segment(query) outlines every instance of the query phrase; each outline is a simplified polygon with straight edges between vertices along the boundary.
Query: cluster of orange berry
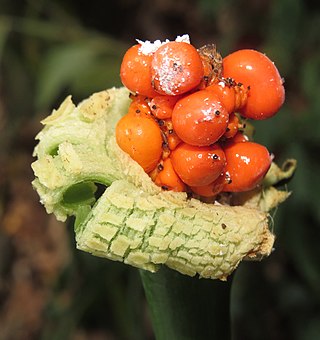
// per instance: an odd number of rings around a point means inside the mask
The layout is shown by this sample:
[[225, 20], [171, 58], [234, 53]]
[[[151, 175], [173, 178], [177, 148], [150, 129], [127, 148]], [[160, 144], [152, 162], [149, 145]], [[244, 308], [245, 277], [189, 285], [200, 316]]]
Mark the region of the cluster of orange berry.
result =
[[273, 116], [283, 104], [285, 95], [282, 78], [272, 61], [266, 55], [254, 50], [239, 50], [223, 58], [216, 50], [215, 45], [206, 45], [198, 50], [188, 42], [177, 40], [163, 43], [155, 48], [149, 50], [141, 43], [134, 45], [125, 53], [121, 66], [120, 74], [123, 84], [132, 92], [131, 97], [132, 101], [127, 114], [116, 125], [116, 138], [118, 145], [143, 167], [156, 184], [167, 190], [186, 191], [205, 197], [213, 197], [222, 192], [238, 192], [251, 190], [259, 184], [268, 170], [272, 159], [268, 151], [263, 145], [250, 141], [242, 132], [244, 119], [265, 119]]

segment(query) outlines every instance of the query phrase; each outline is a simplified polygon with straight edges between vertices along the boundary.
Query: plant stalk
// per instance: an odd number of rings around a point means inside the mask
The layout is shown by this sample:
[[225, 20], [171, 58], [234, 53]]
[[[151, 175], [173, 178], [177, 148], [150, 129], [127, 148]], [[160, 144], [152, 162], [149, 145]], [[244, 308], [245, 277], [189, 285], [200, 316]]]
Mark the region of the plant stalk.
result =
[[193, 278], [181, 274], [166, 267], [162, 267], [157, 273], [152, 273], [142, 270], [140, 272], [147, 300], [149, 305], [151, 321], [153, 325], [154, 333], [157, 340], [165, 340], [169, 339], [178, 340], [199, 340], [218, 339], [227, 340], [231, 338], [230, 305], [231, 277], [226, 282], [215, 280]]

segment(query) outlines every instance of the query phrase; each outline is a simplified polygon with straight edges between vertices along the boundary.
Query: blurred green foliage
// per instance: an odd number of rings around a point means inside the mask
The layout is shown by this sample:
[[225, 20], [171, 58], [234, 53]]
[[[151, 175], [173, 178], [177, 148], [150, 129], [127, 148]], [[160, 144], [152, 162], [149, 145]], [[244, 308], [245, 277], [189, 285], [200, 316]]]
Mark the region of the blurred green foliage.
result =
[[[232, 312], [233, 317], [234, 339], [297, 339], [309, 340], [320, 339], [320, 253], [318, 244], [320, 237], [320, 182], [318, 178], [320, 171], [320, 34], [320, 11], [317, 1], [288, 0], [238, 1], [230, 0], [160, 1], [119, 0], [115, 2], [58, 1], [34, 0], [17, 2], [0, 0], [0, 109], [1, 215], [5, 214], [8, 197], [7, 186], [8, 165], [17, 153], [23, 152], [31, 154], [35, 143], [32, 139], [40, 127], [38, 123], [68, 94], [72, 94], [76, 103], [93, 92], [120, 85], [119, 72], [121, 57], [128, 46], [134, 43], [135, 38], [147, 39], [172, 38], [179, 34], [189, 33], [195, 46], [214, 41], [223, 55], [240, 48], [254, 48], [266, 53], [276, 64], [285, 80], [287, 100], [281, 112], [270, 120], [256, 123], [256, 140], [268, 146], [279, 164], [287, 158], [297, 158], [299, 167], [294, 178], [287, 186], [293, 196], [276, 211], [274, 218], [274, 230], [277, 236], [275, 251], [270, 258], [260, 263], [242, 263], [234, 278]], [[153, 338], [146, 324], [144, 298], [137, 271], [120, 264], [111, 263], [74, 250], [72, 229], [70, 225], [70, 248], [73, 252], [72, 262], [58, 273], [51, 298], [46, 302], [45, 317], [35, 336], [45, 339], [71, 339], [76, 329], [104, 330], [110, 339], [142, 339]], [[71, 303], [61, 304], [61, 293], [68, 291]], [[7, 247], [1, 247], [1, 252], [6, 251]]]

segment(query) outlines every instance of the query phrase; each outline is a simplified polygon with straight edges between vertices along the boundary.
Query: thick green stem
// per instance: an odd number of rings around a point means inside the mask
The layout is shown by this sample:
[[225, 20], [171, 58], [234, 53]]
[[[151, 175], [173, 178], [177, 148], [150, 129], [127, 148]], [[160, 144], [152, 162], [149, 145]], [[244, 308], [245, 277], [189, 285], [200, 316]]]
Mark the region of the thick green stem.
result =
[[163, 266], [155, 275], [146, 271], [140, 270], [142, 280], [150, 310], [151, 318], [155, 335], [157, 340], [165, 340], [169, 339], [180, 340], [185, 340], [220, 339], [227, 340], [231, 338], [230, 307], [230, 298], [231, 278], [226, 282], [215, 280], [192, 278], [178, 273]]

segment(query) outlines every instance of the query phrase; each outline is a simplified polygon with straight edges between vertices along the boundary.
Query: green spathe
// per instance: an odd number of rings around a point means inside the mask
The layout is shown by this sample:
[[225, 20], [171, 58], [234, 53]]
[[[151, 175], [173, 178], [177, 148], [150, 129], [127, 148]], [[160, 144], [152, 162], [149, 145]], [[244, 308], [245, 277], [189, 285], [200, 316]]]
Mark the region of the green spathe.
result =
[[[166, 192], [157, 187], [139, 165], [119, 148], [115, 140], [115, 126], [120, 117], [126, 113], [130, 101], [128, 92], [125, 88], [117, 89], [113, 88], [93, 95], [75, 107], [69, 95], [61, 106], [42, 122], [45, 126], [36, 138], [40, 140], [33, 153], [37, 159], [32, 165], [36, 177], [33, 183], [48, 213], [54, 213], [58, 219], [63, 221], [69, 216], [76, 216], [75, 232], [78, 248], [96, 255], [119, 261], [154, 272], [163, 264], [191, 277], [199, 273], [200, 277], [225, 279], [238, 265], [242, 259], [259, 259], [269, 255], [273, 247], [274, 237], [268, 226], [268, 211], [287, 198], [289, 193], [275, 189], [272, 185], [293, 173], [272, 166], [272, 177], [266, 186], [245, 195], [238, 195], [234, 201], [237, 206], [204, 203], [194, 199], [189, 199], [185, 193]], [[107, 187], [101, 197], [96, 197], [97, 183]]]

